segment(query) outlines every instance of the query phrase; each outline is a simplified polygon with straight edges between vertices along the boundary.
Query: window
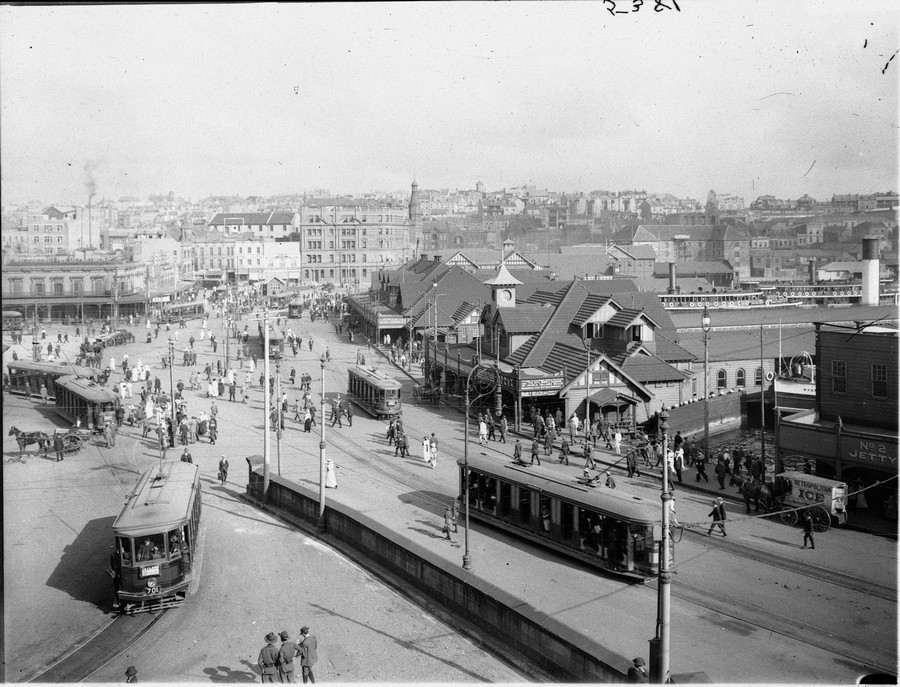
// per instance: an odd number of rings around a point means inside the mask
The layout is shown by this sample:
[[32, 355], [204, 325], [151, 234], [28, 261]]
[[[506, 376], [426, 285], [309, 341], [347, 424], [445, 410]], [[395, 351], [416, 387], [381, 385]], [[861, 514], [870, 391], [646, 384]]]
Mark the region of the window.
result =
[[75, 294], [81, 294], [83, 289], [83, 280], [80, 278], [72, 278], [71, 281], [72, 292]]
[[746, 386], [745, 373], [744, 369], [738, 369], [736, 375], [736, 386], [742, 388]]
[[60, 281], [54, 281], [53, 286], [53, 295], [58, 296], [63, 296], [63, 283], [60, 279]]
[[53, 237], [51, 236], [47, 236], [45, 237], [44, 238], [44, 243], [51, 244], [53, 243]]
[[14, 295], [20, 295], [22, 292], [22, 279], [17, 278], [15, 279], [10, 279], [10, 284], [11, 290]]
[[33, 279], [32, 291], [34, 295], [43, 296], [45, 291], [45, 287], [43, 279]]
[[872, 396], [878, 398], [887, 398], [887, 373], [886, 364], [871, 364]]
[[762, 386], [763, 373], [762, 368], [756, 368], [755, 375], [755, 386]]
[[846, 361], [834, 360], [832, 362], [832, 392], [843, 394], [847, 392], [847, 376]]
[[727, 386], [727, 373], [725, 369], [720, 369], [717, 373], [717, 389], [725, 389]]

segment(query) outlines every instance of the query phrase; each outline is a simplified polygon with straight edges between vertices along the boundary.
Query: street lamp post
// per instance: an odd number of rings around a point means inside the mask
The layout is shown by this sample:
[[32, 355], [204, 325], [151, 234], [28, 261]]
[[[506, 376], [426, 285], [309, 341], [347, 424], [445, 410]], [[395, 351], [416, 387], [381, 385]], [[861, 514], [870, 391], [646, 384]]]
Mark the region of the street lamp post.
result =
[[708, 388], [709, 374], [708, 370], [709, 364], [709, 357], [708, 353], [710, 328], [711, 321], [708, 308], [704, 307], [701, 322], [703, 332], [704, 350], [704, 454], [704, 459], [709, 462], [709, 397]]
[[320, 471], [319, 480], [319, 502], [317, 526], [318, 532], [323, 533], [326, 531], [325, 508], [325, 482], [326, 470], [325, 466], [326, 444], [324, 438], [325, 414], [325, 369], [326, 359], [323, 353], [320, 359], [321, 377], [321, 402], [320, 425], [319, 462]]
[[[473, 366], [466, 380], [465, 395], [464, 459], [465, 519], [463, 568], [468, 570], [472, 567], [469, 543], [470, 486], [469, 481], [470, 476], [468, 464], [468, 454], [470, 435], [470, 403], [492, 392], [495, 396], [495, 414], [502, 414], [502, 396], [499, 367], [496, 363], [492, 365], [480, 362]], [[479, 368], [494, 369], [496, 376], [495, 387], [480, 394], [470, 401], [470, 389], [472, 376]]]
[[590, 405], [590, 387], [591, 365], [590, 347], [587, 336], [581, 340], [585, 346], [587, 357], [587, 362], [585, 382], [586, 382], [586, 391], [585, 402], [586, 406], [585, 413], [585, 424], [584, 428], [585, 434], [585, 445], [587, 445], [587, 438], [591, 426]]
[[652, 651], [654, 643], [656, 648], [655, 661], [651, 661], [651, 671], [654, 682], [661, 684], [667, 682], [670, 670], [670, 613], [671, 573], [669, 569], [669, 558], [670, 536], [669, 522], [671, 494], [669, 493], [668, 478], [670, 466], [667, 448], [668, 412], [664, 404], [659, 417], [663, 440], [663, 466], [661, 499], [662, 503], [662, 533], [659, 559], [658, 608], [656, 635], [651, 644], [651, 656], [655, 656]]
[[174, 386], [174, 381], [173, 383], [174, 375], [173, 371], [174, 363], [174, 341], [171, 339], [168, 340], [168, 351], [169, 349], [168, 363], [170, 375], [171, 417], [174, 424], [175, 421], [175, 409]]

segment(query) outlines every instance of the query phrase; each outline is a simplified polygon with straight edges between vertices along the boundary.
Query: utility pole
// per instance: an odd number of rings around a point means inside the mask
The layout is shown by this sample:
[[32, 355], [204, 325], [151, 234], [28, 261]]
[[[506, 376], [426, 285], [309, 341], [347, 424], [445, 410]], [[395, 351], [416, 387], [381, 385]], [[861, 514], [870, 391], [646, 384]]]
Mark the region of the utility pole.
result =
[[760, 328], [760, 366], [762, 371], [761, 386], [760, 408], [761, 416], [761, 461], [764, 474], [765, 468], [766, 449], [765, 430], [765, 375], [764, 366], [763, 335], [764, 331], [761, 323]]
[[277, 419], [276, 428], [277, 467], [277, 473], [280, 478], [281, 474], [281, 441], [283, 432], [282, 429], [282, 411], [280, 377], [280, 362], [276, 363], [275, 384], [275, 394], [276, 412], [275, 414]]
[[269, 441], [270, 409], [269, 376], [270, 372], [269, 361], [269, 347], [268, 312], [265, 313], [263, 323], [263, 335], [264, 380], [263, 384], [264, 402], [264, 445], [263, 449], [264, 461], [263, 498], [267, 498], [270, 478], [270, 450]]
[[317, 525], [317, 531], [322, 534], [326, 531], [325, 508], [326, 446], [324, 438], [325, 416], [325, 407], [326, 403], [325, 390], [325, 368], [326, 360], [324, 352], [320, 358], [321, 380], [321, 398], [320, 431], [319, 457], [320, 461], [319, 490], [319, 501]]

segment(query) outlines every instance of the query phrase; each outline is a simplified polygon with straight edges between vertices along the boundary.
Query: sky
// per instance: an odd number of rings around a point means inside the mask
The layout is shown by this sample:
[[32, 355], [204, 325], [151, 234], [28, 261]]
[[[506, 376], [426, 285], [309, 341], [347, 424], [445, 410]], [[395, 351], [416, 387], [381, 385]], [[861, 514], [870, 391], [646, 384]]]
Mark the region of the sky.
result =
[[170, 192], [196, 200], [211, 194], [268, 195], [327, 189], [334, 193], [406, 190], [414, 178], [421, 188], [473, 189], [479, 180], [491, 191], [525, 184], [565, 192], [636, 189], [703, 199], [709, 190], [742, 195], [747, 203], [764, 193], [784, 198], [898, 190], [898, 99], [900, 2], [677, 0], [680, 10], [654, 11], [657, 0], [603, 2], [283, 4], [0, 7], [0, 197], [4, 205], [29, 201], [86, 203], [91, 183], [100, 199]]

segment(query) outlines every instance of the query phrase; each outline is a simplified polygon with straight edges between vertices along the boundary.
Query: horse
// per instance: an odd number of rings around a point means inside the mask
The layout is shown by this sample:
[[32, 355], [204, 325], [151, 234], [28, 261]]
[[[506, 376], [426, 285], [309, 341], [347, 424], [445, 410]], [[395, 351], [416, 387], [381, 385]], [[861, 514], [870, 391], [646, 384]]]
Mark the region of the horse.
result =
[[20, 450], [20, 457], [24, 451], [26, 446], [33, 444], [38, 444], [39, 448], [44, 450], [45, 455], [51, 446], [51, 438], [47, 433], [40, 431], [25, 432], [12, 425], [7, 436], [15, 436]]
[[770, 511], [777, 507], [778, 503], [776, 489], [774, 482], [761, 483], [752, 479], [748, 479], [733, 476], [731, 480], [731, 484], [736, 485], [739, 491], [743, 496], [745, 501], [746, 513], [750, 513], [750, 505], [751, 499], [754, 503], [756, 513], [759, 511], [760, 502], [762, 501], [765, 511]]

